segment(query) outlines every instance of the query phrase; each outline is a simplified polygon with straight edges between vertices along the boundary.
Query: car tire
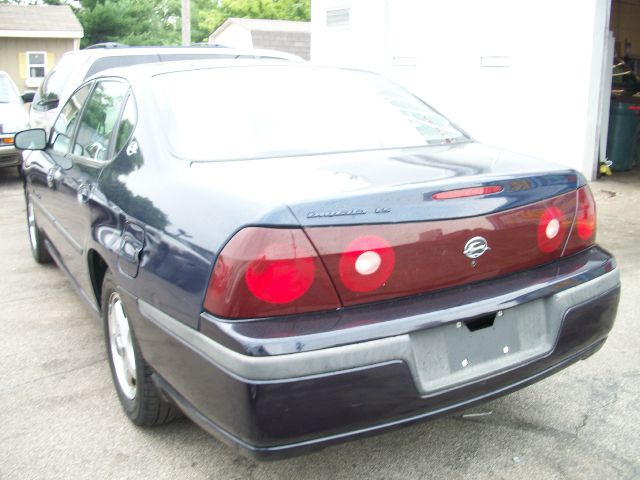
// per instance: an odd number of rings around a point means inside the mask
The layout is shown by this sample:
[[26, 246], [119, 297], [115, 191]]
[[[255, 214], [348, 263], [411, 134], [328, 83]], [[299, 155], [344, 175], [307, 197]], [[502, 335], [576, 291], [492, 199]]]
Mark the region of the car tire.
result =
[[26, 200], [27, 220], [29, 239], [32, 255], [37, 262], [41, 264], [50, 263], [52, 258], [45, 245], [44, 240], [44, 236], [38, 226], [36, 218], [34, 205], [30, 195], [26, 193]]
[[179, 410], [171, 403], [164, 398], [151, 380], [152, 370], [142, 356], [127, 314], [127, 308], [123, 299], [123, 295], [115, 283], [112, 274], [108, 270], [103, 281], [101, 301], [107, 354], [114, 384], [121, 404], [126, 414], [134, 424], [141, 426], [149, 426], [165, 424], [171, 421], [179, 415]]

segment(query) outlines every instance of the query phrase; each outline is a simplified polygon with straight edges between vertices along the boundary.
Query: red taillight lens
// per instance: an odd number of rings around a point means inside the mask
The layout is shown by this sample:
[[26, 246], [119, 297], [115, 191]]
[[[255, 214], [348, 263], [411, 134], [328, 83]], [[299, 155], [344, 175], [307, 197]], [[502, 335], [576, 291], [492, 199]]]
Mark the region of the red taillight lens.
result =
[[545, 209], [538, 224], [537, 235], [538, 246], [541, 252], [546, 253], [551, 253], [557, 250], [563, 245], [566, 238], [566, 233], [571, 220], [558, 208], [553, 205]]
[[204, 302], [205, 310], [219, 316], [229, 318], [253, 318], [307, 312], [340, 307], [340, 303], [333, 287], [313, 247], [301, 229], [281, 229], [249, 227], [238, 232], [223, 249], [217, 259]]
[[591, 191], [587, 185], [577, 190], [577, 201], [576, 216], [573, 229], [565, 250], [565, 256], [585, 249], [595, 244], [596, 232], [596, 225], [597, 221], [595, 203]]
[[596, 216], [595, 203], [589, 187], [585, 187], [578, 189], [578, 203], [576, 219], [576, 227], [578, 235], [584, 241], [595, 241], [596, 223]]
[[378, 236], [369, 235], [358, 237], [349, 243], [340, 258], [339, 265], [339, 277], [344, 286], [354, 292], [369, 292], [381, 287], [388, 279], [393, 271], [395, 263], [395, 256], [394, 251], [387, 241]]
[[260, 257], [250, 261], [245, 272], [245, 281], [251, 293], [261, 300], [270, 303], [289, 303], [299, 298], [308, 291], [314, 279], [316, 267], [313, 257], [313, 253], [302, 247], [285, 243], [272, 243], [265, 246]]

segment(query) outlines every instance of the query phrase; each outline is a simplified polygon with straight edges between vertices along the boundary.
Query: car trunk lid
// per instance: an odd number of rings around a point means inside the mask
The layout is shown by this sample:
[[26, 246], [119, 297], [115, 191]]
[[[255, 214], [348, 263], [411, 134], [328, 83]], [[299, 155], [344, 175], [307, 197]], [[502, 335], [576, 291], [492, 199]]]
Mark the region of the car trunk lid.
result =
[[[249, 318], [258, 311], [272, 315], [308, 312], [326, 308], [327, 289], [336, 290], [330, 305], [344, 307], [420, 294], [455, 286], [466, 285], [544, 265], [593, 244], [595, 215], [592, 200], [579, 202], [580, 198], [592, 199], [585, 193], [584, 180], [576, 172], [482, 146], [473, 143], [462, 146], [320, 156], [315, 158], [250, 161], [254, 174], [242, 194], [286, 206], [298, 224], [252, 223], [235, 235], [220, 253], [212, 278], [208, 311], [231, 318]], [[297, 285], [298, 265], [305, 265], [305, 287], [299, 295], [281, 295], [290, 288], [274, 288], [281, 272], [286, 272], [286, 285]], [[575, 218], [584, 218], [586, 237], [576, 240]], [[235, 288], [242, 292], [243, 302], [234, 301]], [[291, 168], [281, 165], [269, 170], [277, 162], [286, 162]]]
[[492, 213], [439, 220], [388, 224], [346, 225], [326, 227], [306, 227], [305, 231], [321, 257], [343, 304], [347, 306], [365, 302], [392, 299], [480, 281], [509, 274], [548, 263], [557, 259], [562, 255], [574, 222], [577, 195], [576, 190], [522, 206]]

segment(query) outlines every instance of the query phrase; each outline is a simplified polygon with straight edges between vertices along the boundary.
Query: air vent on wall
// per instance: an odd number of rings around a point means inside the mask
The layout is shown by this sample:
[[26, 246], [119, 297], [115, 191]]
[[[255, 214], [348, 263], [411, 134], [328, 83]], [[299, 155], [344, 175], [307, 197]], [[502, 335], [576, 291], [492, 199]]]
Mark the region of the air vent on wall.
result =
[[349, 26], [350, 22], [350, 8], [341, 8], [339, 9], [332, 9], [326, 11], [326, 25], [329, 27], [338, 27]]

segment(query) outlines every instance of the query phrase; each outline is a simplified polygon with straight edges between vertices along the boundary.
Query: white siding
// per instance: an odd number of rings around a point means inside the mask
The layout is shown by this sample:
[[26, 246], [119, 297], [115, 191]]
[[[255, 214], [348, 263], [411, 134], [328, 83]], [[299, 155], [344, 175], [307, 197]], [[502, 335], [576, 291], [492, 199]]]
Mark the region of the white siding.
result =
[[[444, 2], [413, 0], [312, 0], [312, 60], [323, 63], [349, 64], [384, 72], [404, 84], [465, 129], [478, 140], [512, 150], [560, 162], [581, 171], [591, 178], [595, 170], [601, 90], [608, 95], [608, 86], [603, 84], [602, 69], [611, 0], [448, 0]], [[326, 9], [351, 7], [351, 24], [347, 27], [326, 27]]]

